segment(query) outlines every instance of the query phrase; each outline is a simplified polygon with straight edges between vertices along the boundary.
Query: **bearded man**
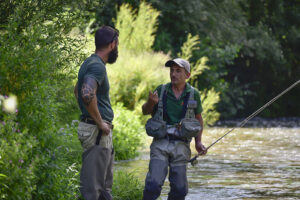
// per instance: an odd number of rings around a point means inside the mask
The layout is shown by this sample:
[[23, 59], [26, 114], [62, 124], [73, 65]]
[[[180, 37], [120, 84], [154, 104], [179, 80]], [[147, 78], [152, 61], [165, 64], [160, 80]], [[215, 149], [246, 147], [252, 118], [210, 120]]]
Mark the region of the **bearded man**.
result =
[[84, 150], [82, 156], [82, 166], [80, 174], [80, 190], [84, 199], [89, 200], [112, 200], [112, 195], [111, 194], [113, 179], [113, 166], [114, 154], [112, 142], [112, 131], [113, 127], [112, 123], [114, 115], [110, 102], [109, 91], [109, 83], [106, 70], [106, 63], [111, 64], [115, 62], [118, 56], [118, 31], [108, 26], [103, 26], [95, 32], [95, 42], [96, 52], [86, 59], [81, 66], [78, 75], [78, 80], [74, 92], [78, 102], [81, 111], [80, 122], [78, 128], [78, 137]]

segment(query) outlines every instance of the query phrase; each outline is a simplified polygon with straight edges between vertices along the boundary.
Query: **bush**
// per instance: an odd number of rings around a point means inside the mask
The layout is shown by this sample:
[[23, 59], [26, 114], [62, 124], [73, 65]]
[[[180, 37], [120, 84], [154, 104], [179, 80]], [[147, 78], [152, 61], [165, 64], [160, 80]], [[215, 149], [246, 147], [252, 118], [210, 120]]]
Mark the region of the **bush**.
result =
[[110, 84], [115, 87], [111, 87], [110, 93], [112, 97], [113, 103], [122, 102], [125, 107], [131, 110], [136, 110], [140, 116], [141, 110], [141, 105], [148, 96], [149, 91], [155, 89], [158, 85], [168, 81], [168, 71], [164, 66], [165, 61], [169, 59], [169, 56], [161, 53], [155, 53], [150, 49], [154, 41], [158, 14], [160, 13], [153, 9], [150, 5], [143, 2], [140, 5], [137, 14], [126, 4], [121, 6], [117, 14], [117, 19], [115, 20], [116, 28], [119, 29], [120, 33], [119, 39], [120, 43], [119, 49], [120, 55], [116, 63], [108, 68], [108, 75], [110, 78]]
[[[1, 128], [1, 162], [1, 198], [20, 199], [75, 199], [76, 181], [78, 181], [77, 164], [81, 154], [76, 154], [76, 148], [71, 147], [72, 140], [67, 136], [58, 133], [57, 128], [62, 121], [68, 119], [64, 114], [67, 107], [63, 102], [68, 102], [70, 87], [65, 87], [72, 83], [73, 67], [82, 62], [81, 49], [83, 42], [80, 37], [73, 37], [70, 32], [74, 26], [81, 25], [83, 12], [78, 12], [78, 5], [83, 5], [78, 1], [59, 1], [45, 1], [41, 2], [33, 1], [3, 1], [0, 9], [3, 13], [0, 18], [0, 78], [1, 92], [6, 94], [13, 93], [18, 97], [19, 105], [19, 111], [14, 119], [7, 119], [0, 114], [0, 120], [11, 126], [6, 125]], [[14, 131], [14, 127], [21, 132]]]
[[114, 110], [115, 116], [114, 122], [115, 128], [113, 132], [113, 141], [115, 152], [115, 160], [125, 160], [136, 157], [138, 154], [138, 149], [142, 144], [142, 136], [146, 135], [144, 131], [144, 127], [142, 126], [140, 118], [134, 112], [127, 109], [120, 103], [114, 106]]
[[114, 86], [111, 87], [110, 94], [111, 94], [113, 103], [122, 102], [126, 108], [132, 110], [136, 109], [141, 114], [140, 106], [147, 99], [149, 91], [153, 91], [159, 84], [162, 84], [169, 81], [168, 74], [168, 70], [164, 66], [165, 61], [168, 60], [168, 56], [163, 54], [157, 53], [149, 53], [145, 52], [137, 55], [129, 51], [120, 49], [120, 55], [121, 55], [116, 63], [108, 68], [108, 75], [110, 78], [110, 84]]
[[40, 170], [35, 173], [39, 177], [39, 181], [37, 184], [37, 189], [34, 198], [37, 199], [62, 199], [67, 200], [78, 199], [79, 195], [79, 174], [81, 166], [81, 156], [82, 150], [81, 146], [77, 137], [77, 128], [78, 124], [74, 122], [70, 125], [66, 125], [65, 127], [53, 132], [49, 131], [47, 132], [49, 136], [48, 141], [52, 141], [49, 145], [53, 148], [47, 148], [44, 154], [39, 153], [40, 161], [38, 168]]
[[141, 200], [143, 196], [143, 186], [140, 181], [134, 174], [133, 172], [128, 172], [118, 171], [114, 173], [114, 182], [112, 190], [112, 192], [114, 200]]
[[150, 51], [155, 39], [155, 34], [157, 27], [157, 17], [159, 16], [159, 12], [151, 7], [150, 5], [144, 2], [141, 2], [138, 10], [137, 14], [130, 8], [129, 4], [123, 4], [117, 14], [117, 19], [115, 23], [116, 27], [120, 32], [119, 40], [120, 42], [120, 47], [138, 53], [146, 51]]
[[0, 125], [0, 192], [0, 199], [32, 199], [32, 193], [36, 188], [36, 183], [38, 178], [35, 176], [36, 165], [39, 161], [38, 157], [33, 154], [33, 150], [37, 145], [37, 141], [34, 137], [30, 136], [27, 129], [21, 130], [17, 122], [15, 122], [16, 116], [14, 115], [6, 115]]

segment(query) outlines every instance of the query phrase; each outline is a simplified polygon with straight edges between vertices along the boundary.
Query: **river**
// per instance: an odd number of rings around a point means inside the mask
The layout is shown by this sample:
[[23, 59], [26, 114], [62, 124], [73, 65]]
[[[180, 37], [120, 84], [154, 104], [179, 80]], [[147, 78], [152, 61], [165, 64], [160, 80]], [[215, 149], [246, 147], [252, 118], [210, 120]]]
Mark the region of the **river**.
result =
[[[229, 199], [300, 199], [300, 126], [296, 127], [285, 127], [255, 128], [251, 127], [245, 128], [237, 128], [209, 150], [208, 154], [199, 158], [198, 164], [194, 167], [189, 164], [187, 173], [189, 185], [189, 192], [185, 200], [198, 200], [202, 199], [206, 200]], [[149, 158], [149, 145], [151, 141], [150, 137], [144, 136], [148, 138], [146, 146], [139, 157], [134, 160], [120, 162], [116, 163], [116, 168], [133, 171], [144, 181], [148, 168]], [[207, 146], [232, 128], [217, 127], [205, 129], [203, 133], [203, 143]], [[169, 189], [169, 181], [166, 179], [162, 192], [161, 199], [166, 200]], [[191, 143], [193, 154], [195, 155], [194, 143]]]

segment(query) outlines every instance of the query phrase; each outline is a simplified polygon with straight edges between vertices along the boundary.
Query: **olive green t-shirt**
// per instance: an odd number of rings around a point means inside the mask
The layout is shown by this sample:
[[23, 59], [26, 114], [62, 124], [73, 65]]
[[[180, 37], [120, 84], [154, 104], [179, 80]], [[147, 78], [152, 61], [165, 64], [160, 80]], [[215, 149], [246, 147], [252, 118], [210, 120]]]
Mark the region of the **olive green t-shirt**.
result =
[[80, 92], [82, 87], [83, 81], [85, 77], [90, 77], [96, 80], [98, 87], [96, 92], [97, 102], [98, 109], [100, 113], [102, 118], [107, 121], [112, 122], [113, 118], [114, 118], [114, 114], [111, 106], [109, 94], [109, 88], [110, 88], [108, 79], [106, 69], [105, 63], [103, 61], [98, 55], [94, 54], [93, 54], [85, 60], [81, 66], [79, 71], [78, 74], [78, 100], [81, 112], [82, 112], [81, 117], [80, 115], [81, 118], [86, 117], [90, 117], [90, 115], [86, 109], [82, 100], [81, 92]]
[[[172, 125], [180, 122], [181, 118], [181, 113], [183, 108], [184, 100], [185, 97], [192, 89], [191, 85], [187, 83], [185, 88], [181, 95], [178, 99], [176, 98], [173, 91], [171, 87], [171, 83], [167, 83], [165, 87], [165, 91], [167, 92], [167, 97], [166, 101], [167, 107], [167, 114], [168, 115], [164, 114], [164, 119], [167, 123], [168, 124]], [[195, 87], [194, 89], [194, 99], [197, 103], [197, 107], [194, 110], [195, 115], [199, 114], [202, 112], [202, 108], [200, 96], [199, 92]], [[159, 85], [156, 89], [158, 93], [158, 97], [160, 97], [162, 86], [163, 85]], [[156, 104], [155, 111], [156, 112], [157, 110], [157, 106]]]

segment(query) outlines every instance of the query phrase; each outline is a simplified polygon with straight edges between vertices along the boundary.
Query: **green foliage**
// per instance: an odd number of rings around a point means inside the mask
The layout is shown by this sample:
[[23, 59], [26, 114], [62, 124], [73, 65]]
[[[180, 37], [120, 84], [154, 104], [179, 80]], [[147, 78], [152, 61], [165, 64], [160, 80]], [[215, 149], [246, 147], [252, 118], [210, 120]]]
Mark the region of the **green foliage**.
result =
[[198, 45], [200, 44], [199, 40], [199, 36], [197, 35], [193, 36], [189, 33], [187, 36], [187, 39], [183, 45], [182, 44], [181, 51], [177, 55], [182, 58], [188, 60], [193, 56], [193, 51], [199, 49]]
[[118, 103], [113, 107], [115, 116], [114, 123], [115, 127], [113, 131], [113, 141], [115, 152], [115, 160], [125, 160], [136, 157], [138, 154], [138, 150], [142, 143], [142, 136], [145, 135], [144, 131], [144, 127], [142, 126], [140, 118], [134, 112], [129, 110], [125, 108], [122, 104]]
[[[61, 109], [60, 104], [54, 103], [58, 100], [63, 99], [65, 92], [69, 89], [61, 86], [71, 83], [70, 74], [73, 66], [81, 61], [81, 57], [79, 51], [82, 44], [80, 39], [75, 39], [68, 33], [72, 28], [77, 19], [77, 11], [66, 13], [67, 7], [56, 8], [57, 4], [66, 5], [61, 2], [57, 2], [47, 5], [42, 4], [38, 5], [31, 1], [24, 1], [16, 4], [6, 24], [1, 24], [5, 31], [1, 31], [0, 70], [3, 75], [0, 80], [2, 93], [13, 93], [17, 95], [20, 103], [20, 111], [18, 115], [18, 120], [22, 125], [26, 125], [32, 132], [36, 133], [46, 127], [52, 126], [55, 120], [56, 113]], [[20, 20], [21, 16], [30, 16], [30, 17]], [[63, 94], [60, 96], [56, 95]]]
[[110, 93], [113, 102], [122, 102], [126, 108], [133, 110], [134, 109], [140, 113], [140, 106], [148, 96], [149, 91], [153, 91], [158, 85], [166, 82], [169, 80], [168, 75], [168, 69], [164, 68], [164, 63], [168, 58], [168, 56], [160, 53], [145, 52], [139, 54], [135, 54], [125, 49], [120, 49], [120, 56], [115, 64], [107, 68], [110, 81], [110, 84], [114, 87], [111, 87]]
[[36, 166], [39, 161], [39, 159], [33, 154], [33, 150], [38, 144], [36, 139], [30, 135], [27, 129], [21, 129], [18, 123], [15, 122], [16, 116], [14, 115], [8, 115], [4, 114], [3, 120], [0, 125], [0, 181], [0, 199], [32, 199], [32, 193], [36, 188], [37, 177], [35, 175]]
[[[10, 132], [16, 143], [12, 143], [11, 139], [6, 141], [1, 139], [1, 159], [13, 158], [12, 162], [14, 166], [9, 168], [9, 173], [5, 171], [0, 172], [8, 183], [4, 182], [6, 186], [6, 193], [12, 199], [75, 199], [75, 195], [78, 191], [75, 184], [78, 180], [77, 165], [80, 156], [74, 152], [76, 148], [70, 144], [70, 138], [57, 132], [59, 124], [68, 119], [64, 114], [71, 111], [64, 110], [71, 108], [62, 102], [75, 102], [74, 98], [70, 98], [73, 89], [69, 85], [73, 85], [74, 67], [80, 63], [84, 55], [81, 51], [84, 40], [71, 32], [75, 26], [81, 26], [85, 19], [86, 12], [78, 10], [86, 8], [85, 3], [80, 1], [57, 1], [1, 1], [1, 10], [0, 27], [0, 77], [1, 93], [8, 94], [13, 93], [18, 97], [19, 109], [15, 119], [22, 133]], [[19, 158], [23, 162], [19, 169]], [[74, 150], [67, 151], [71, 146]], [[17, 159], [15, 155], [22, 156]], [[76, 137], [76, 143], [78, 146], [78, 141]], [[32, 145], [35, 148], [29, 149]], [[20, 149], [16, 144], [18, 142]], [[2, 162], [6, 164], [10, 162]]]
[[219, 119], [220, 115], [220, 114], [216, 109], [217, 104], [220, 100], [220, 94], [213, 89], [211, 89], [207, 91], [203, 91], [201, 94], [202, 104], [203, 110], [202, 114], [204, 121], [204, 123], [208, 125], [212, 125]]
[[82, 149], [78, 140], [77, 135], [77, 129], [78, 123], [74, 121], [69, 126], [68, 124], [64, 127], [53, 133], [48, 132], [49, 136], [52, 140], [51, 144], [52, 148], [47, 149], [46, 154], [40, 154], [39, 156], [41, 161], [38, 167], [39, 171], [36, 172], [36, 176], [38, 176], [39, 180], [37, 184], [37, 191], [34, 197], [36, 199], [78, 199], [79, 195], [79, 173], [81, 165], [81, 157]]
[[115, 23], [116, 28], [120, 31], [119, 41], [120, 43], [120, 47], [131, 51], [138, 52], [150, 51], [152, 46], [154, 42], [155, 37], [154, 33], [156, 32], [157, 22], [157, 17], [159, 16], [159, 12], [154, 9], [148, 4], [144, 2], [141, 2], [138, 10], [137, 14], [130, 8], [129, 4], [125, 4], [120, 7], [120, 11], [117, 14], [117, 19]]
[[116, 200], [138, 200], [142, 199], [143, 195], [143, 186], [140, 181], [135, 175], [133, 172], [128, 172], [118, 171], [114, 173], [114, 182], [112, 190], [113, 198]]

